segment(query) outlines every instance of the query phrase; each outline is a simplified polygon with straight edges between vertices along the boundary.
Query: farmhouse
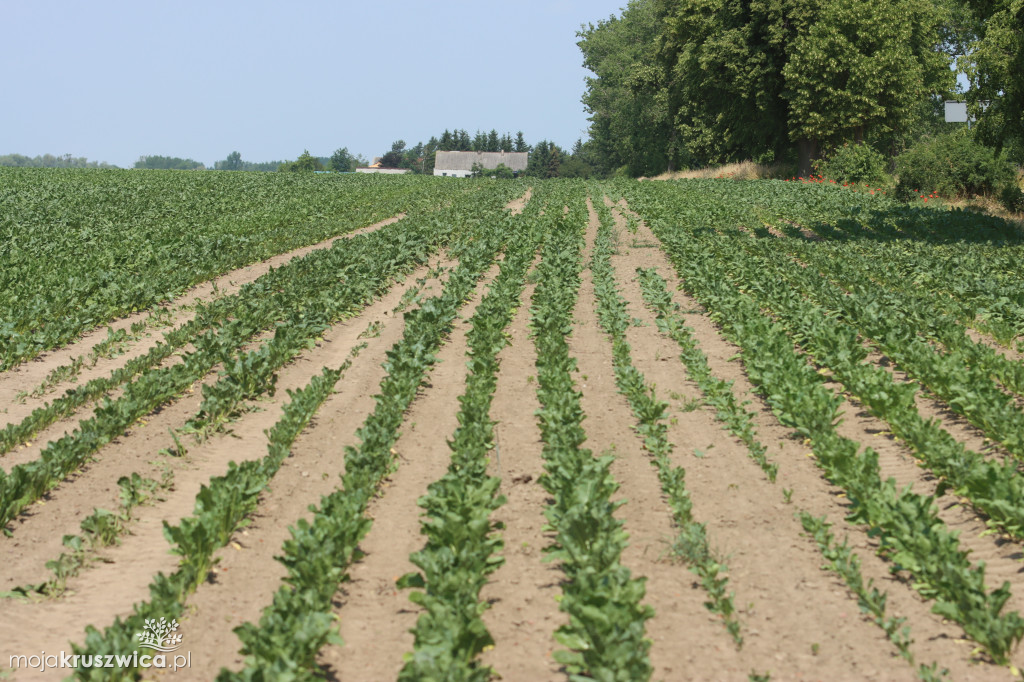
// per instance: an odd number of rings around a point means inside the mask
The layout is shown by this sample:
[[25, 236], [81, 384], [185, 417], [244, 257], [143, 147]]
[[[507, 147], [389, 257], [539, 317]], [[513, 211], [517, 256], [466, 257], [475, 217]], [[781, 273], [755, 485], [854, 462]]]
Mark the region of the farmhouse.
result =
[[525, 171], [527, 167], [528, 152], [483, 152], [461, 151], [437, 151], [435, 159], [434, 176], [461, 177], [470, 177], [474, 164], [478, 164], [485, 169], [495, 169], [500, 165], [504, 165], [516, 173]]

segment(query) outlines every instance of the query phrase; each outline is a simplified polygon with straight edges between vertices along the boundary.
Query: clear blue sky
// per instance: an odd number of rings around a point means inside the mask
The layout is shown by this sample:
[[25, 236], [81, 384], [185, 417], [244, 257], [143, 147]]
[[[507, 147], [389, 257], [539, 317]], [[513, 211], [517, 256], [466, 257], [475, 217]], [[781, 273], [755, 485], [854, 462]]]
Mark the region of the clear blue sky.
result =
[[423, 0], [309, 1], [129, 0], [0, 0], [3, 46], [0, 56], [0, 154], [66, 154], [130, 167], [140, 155], [186, 156], [211, 165], [235, 149], [248, 161], [295, 159], [304, 149], [325, 157], [341, 146], [367, 157], [383, 154], [397, 138], [413, 145], [447, 129], [522, 131], [530, 144], [546, 138], [567, 148], [586, 133], [588, 122], [580, 100], [586, 74], [574, 35], [581, 25], [619, 14], [627, 0], [464, 0], [429, 2]]

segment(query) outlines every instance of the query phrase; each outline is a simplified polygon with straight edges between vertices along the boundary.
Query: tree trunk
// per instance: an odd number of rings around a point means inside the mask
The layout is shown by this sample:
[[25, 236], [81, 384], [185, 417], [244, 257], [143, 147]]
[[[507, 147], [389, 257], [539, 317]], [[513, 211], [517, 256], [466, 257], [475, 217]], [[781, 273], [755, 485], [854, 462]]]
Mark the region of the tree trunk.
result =
[[676, 143], [676, 131], [673, 125], [670, 134], [667, 149], [667, 172], [671, 173], [675, 171]]
[[811, 175], [812, 171], [812, 162], [817, 159], [818, 151], [817, 141], [812, 139], [802, 139], [798, 141], [799, 167], [799, 174], [803, 177], [807, 177]]

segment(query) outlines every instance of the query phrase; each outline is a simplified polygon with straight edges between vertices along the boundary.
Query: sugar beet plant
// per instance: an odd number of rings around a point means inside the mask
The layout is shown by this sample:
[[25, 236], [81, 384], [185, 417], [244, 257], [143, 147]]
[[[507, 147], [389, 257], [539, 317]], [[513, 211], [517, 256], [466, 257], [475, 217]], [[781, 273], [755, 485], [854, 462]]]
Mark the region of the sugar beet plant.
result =
[[[557, 535], [549, 550], [551, 558], [559, 561], [566, 575], [560, 609], [568, 614], [569, 622], [558, 629], [556, 639], [567, 648], [554, 654], [574, 678], [608, 680], [648, 680], [652, 671], [648, 656], [649, 642], [645, 637], [645, 621], [654, 615], [650, 607], [640, 603], [644, 595], [644, 579], [633, 578], [619, 560], [627, 537], [613, 511], [621, 504], [610, 500], [617, 487], [609, 471], [611, 456], [595, 457], [582, 445], [586, 437], [581, 424], [583, 417], [579, 394], [571, 377], [577, 363], [569, 354], [566, 336], [572, 329], [572, 314], [580, 282], [582, 229], [587, 220], [582, 184], [562, 184], [549, 198], [545, 218], [550, 236], [543, 249], [538, 282], [532, 301], [531, 317], [537, 356], [539, 410], [538, 419], [544, 445], [545, 472], [540, 481], [555, 500], [545, 511], [549, 526]], [[564, 204], [570, 208], [564, 215], [558, 208]]]
[[443, 202], [451, 187], [427, 177], [417, 182], [395, 182], [393, 178], [356, 176], [317, 176], [301, 174], [140, 172], [115, 170], [35, 169], [0, 168], [0, 372], [70, 340], [87, 330], [117, 317], [167, 301], [189, 287], [233, 268], [332, 237], [405, 211], [415, 211]]
[[[774, 462], [766, 469], [764, 455], [766, 448], [757, 441], [752, 414], [734, 400], [730, 383], [716, 377], [712, 374], [707, 360], [691, 330], [684, 323], [677, 305], [667, 289], [665, 281], [654, 268], [636, 270], [643, 297], [648, 307], [657, 315], [656, 322], [660, 331], [679, 343], [682, 352], [681, 357], [690, 375], [705, 394], [705, 400], [716, 408], [717, 418], [724, 423], [730, 432], [748, 445], [750, 456], [766, 471], [773, 482], [776, 469]], [[799, 511], [800, 517], [806, 531], [811, 534], [828, 563], [824, 566], [840, 575], [857, 598], [860, 607], [885, 633], [908, 662], [915, 663], [910, 647], [912, 643], [909, 626], [904, 625], [906, 619], [887, 614], [887, 593], [878, 590], [869, 579], [866, 584], [860, 571], [860, 558], [845, 544], [837, 545], [824, 517], [816, 518], [804, 511]], [[945, 672], [934, 663], [930, 665], [919, 664], [918, 677], [923, 680], [941, 680]]]
[[[452, 225], [469, 224], [500, 208], [506, 197], [495, 191], [482, 201], [455, 203], [438, 216], [426, 215], [409, 221], [400, 231], [380, 231], [348, 240], [344, 245], [310, 254], [258, 280], [231, 301], [216, 301], [213, 318], [221, 321], [214, 325], [196, 321], [197, 329], [182, 330], [173, 343], [159, 345], [137, 363], [112, 375], [125, 382], [140, 370], [142, 374], [125, 385], [121, 396], [103, 401], [92, 418], [82, 421], [78, 430], [46, 445], [38, 459], [12, 468], [9, 473], [0, 472], [0, 526], [5, 525], [18, 513], [77, 469], [92, 453], [161, 404], [177, 396], [219, 364], [226, 368], [215, 386], [204, 387], [204, 403], [192, 424], [201, 427], [224, 419], [240, 402], [273, 388], [275, 369], [306, 347], [330, 325], [357, 312], [387, 288], [397, 276], [425, 261], [429, 254], [452, 237]], [[48, 421], [97, 392], [109, 389], [114, 379], [74, 392], [74, 399], [30, 416], [29, 420]], [[169, 355], [169, 348], [189, 338], [196, 350], [184, 354], [182, 363], [142, 371], [156, 357]], [[274, 330], [274, 337], [252, 352], [238, 351], [242, 345], [266, 327]], [[198, 321], [210, 319], [201, 312]]]
[[[663, 492], [667, 498], [678, 533], [673, 545], [677, 555], [689, 564], [690, 569], [698, 575], [709, 598], [704, 605], [720, 617], [738, 647], [743, 645], [741, 626], [736, 616], [732, 593], [728, 592], [727, 566], [710, 549], [705, 525], [693, 519], [691, 499], [685, 485], [685, 469], [672, 464], [670, 457], [674, 445], [668, 440], [666, 420], [668, 404], [657, 399], [653, 388], [632, 362], [631, 349], [626, 339], [626, 333], [632, 319], [616, 285], [616, 274], [610, 259], [613, 249], [614, 220], [608, 208], [600, 201], [594, 204], [601, 221], [594, 247], [591, 268], [597, 302], [599, 324], [611, 339], [614, 370], [618, 389], [628, 400], [637, 422], [634, 427], [651, 456]], [[748, 421], [745, 432], [753, 442], [753, 431]], [[734, 398], [729, 405], [736, 407]]]
[[[322, 403], [333, 391], [334, 386], [351, 362], [351, 358], [337, 369], [326, 368], [303, 389], [290, 393], [291, 401], [284, 407], [282, 419], [268, 432], [268, 454], [261, 459], [245, 461], [240, 466], [231, 461], [226, 475], [212, 478], [197, 495], [195, 513], [174, 526], [164, 522], [165, 535], [181, 559], [178, 569], [169, 575], [159, 573], [150, 585], [150, 599], [135, 605], [134, 612], [123, 621], [119, 618], [102, 632], [91, 626], [87, 628], [84, 646], [74, 645], [75, 653], [90, 657], [124, 653], [136, 647], [135, 633], [142, 631], [147, 619], [182, 617], [186, 597], [204, 581], [215, 562], [214, 552], [227, 544], [233, 534], [256, 507], [259, 496], [290, 453], [291, 445]], [[141, 671], [133, 668], [100, 668], [83, 666], [76, 670], [76, 678], [83, 680], [105, 680], [138, 679]]]
[[[786, 257], [778, 247], [759, 260], [766, 271], [763, 279], [772, 279], [766, 272], [771, 272], [795, 285], [832, 317], [847, 323], [873, 342], [913, 378], [917, 379], [951, 407], [1019, 458], [1024, 458], [1024, 414], [1008, 391], [1024, 393], [1024, 367], [967, 337], [959, 323], [953, 318], [931, 310], [930, 304], [919, 296], [911, 297], [884, 290], [864, 275], [857, 275], [851, 267], [832, 263], [805, 249], [799, 249], [813, 267], [804, 268]], [[828, 273], [837, 271], [842, 287], [819, 275], [819, 268]], [[759, 245], [758, 251], [769, 249], [769, 245]], [[747, 239], [745, 246], [758, 247]]]
[[272, 604], [265, 608], [258, 624], [246, 623], [234, 630], [242, 641], [246, 667], [238, 672], [222, 670], [217, 680], [312, 679], [317, 676], [316, 654], [325, 643], [341, 641], [335, 632], [332, 599], [357, 552], [357, 544], [372, 525], [364, 512], [386, 476], [395, 468], [394, 447], [404, 415], [435, 359], [435, 353], [453, 324], [460, 306], [471, 296], [475, 285], [502, 246], [504, 232], [488, 220], [465, 232], [450, 252], [460, 265], [452, 272], [441, 295], [423, 301], [419, 307], [405, 314], [406, 328], [402, 339], [387, 353], [386, 376], [381, 384], [375, 408], [356, 433], [361, 443], [345, 450], [345, 470], [341, 489], [322, 498], [311, 523], [303, 519], [290, 529], [293, 537], [285, 543], [280, 560], [288, 570], [284, 585], [276, 592]]
[[835, 426], [843, 400], [823, 385], [823, 379], [796, 350], [782, 325], [763, 315], [757, 303], [733, 285], [715, 253], [717, 240], [707, 238], [705, 232], [678, 225], [695, 207], [679, 203], [680, 197], [663, 196], [664, 188], [630, 187], [630, 203], [654, 228], [688, 289], [721, 323], [727, 335], [742, 348], [747, 372], [783, 423], [795, 428], [810, 440], [818, 464], [833, 483], [845, 489], [851, 504], [850, 521], [867, 525], [880, 542], [880, 553], [891, 561], [893, 572], [906, 571], [924, 597], [935, 600], [934, 611], [954, 621], [996, 661], [1005, 664], [1011, 651], [1024, 635], [1024, 621], [1018, 613], [1001, 614], [1011, 592], [1008, 582], [990, 593], [984, 585], [984, 565], [973, 566], [954, 535], [937, 516], [933, 498], [914, 494], [910, 489], [898, 490], [893, 479], [881, 480], [876, 453], [869, 448], [861, 452], [858, 444], [837, 434]]
[[[170, 576], [159, 575], [151, 586], [151, 600], [137, 605], [134, 615], [124, 622], [119, 620], [102, 633], [90, 627], [82, 653], [112, 653], [124, 649], [143, 619], [158, 614], [180, 614], [185, 597], [207, 575], [215, 550], [224, 545], [256, 503], [256, 497], [279, 465], [282, 454], [280, 443], [290, 444], [299, 431], [272, 432], [271, 452], [261, 465], [250, 462], [231, 467], [227, 476], [215, 479], [197, 497], [197, 516], [165, 531], [183, 557], [178, 570]], [[389, 364], [395, 377], [381, 390], [389, 396], [384, 414], [379, 401], [376, 419], [395, 421], [394, 399], [411, 400], [431, 356], [430, 341], [437, 344], [445, 327], [451, 324], [459, 299], [467, 295], [487, 258], [492, 258], [496, 247], [492, 240], [478, 239], [476, 217], [487, 213], [483, 205], [457, 222], [456, 241], [450, 245], [455, 255], [463, 260], [445, 290], [447, 298], [432, 299], [407, 316], [406, 345], [389, 352]], [[342, 517], [335, 508], [348, 508], [353, 499], [364, 507], [373, 490], [363, 490], [362, 498], [340, 493], [328, 501], [330, 511], [313, 530], [314, 534], [299, 532], [293, 538], [294, 566], [285, 558], [293, 576], [308, 580], [322, 592], [326, 583], [336, 572], [322, 573], [322, 562], [342, 561], [350, 555], [369, 522], [362, 518]], [[303, 611], [300, 624], [288, 619], [286, 625], [309, 636], [301, 640], [309, 643], [317, 631], [321, 644], [331, 637], [331, 618], [320, 610]], [[307, 421], [338, 378], [328, 384], [318, 383], [310, 394], [320, 396], [314, 404], [308, 400], [297, 401], [303, 420]], [[352, 483], [367, 468], [354, 461], [347, 461], [345, 482]], [[109, 671], [90, 669], [77, 671], [82, 679], [110, 679]], [[313, 594], [305, 586], [281, 606], [293, 608], [296, 600], [309, 600]], [[363, 426], [364, 447], [369, 439], [366, 434], [381, 434], [381, 429]], [[320, 555], [310, 553], [308, 566], [305, 550], [310, 546], [319, 547]], [[370, 456], [377, 464], [379, 478], [386, 474], [388, 468]], [[265, 651], [257, 638], [252, 640], [253, 652]], [[122, 671], [125, 678], [135, 680], [138, 670]], [[270, 627], [281, 624], [270, 609]], [[333, 542], [322, 536], [326, 530], [336, 532]], [[290, 659], [281, 655], [280, 665], [288, 666]], [[352, 459], [359, 459], [361, 451], [351, 451]], [[346, 492], [358, 489], [354, 484]], [[347, 555], [342, 548], [351, 547]]]
[[495, 671], [478, 663], [477, 656], [494, 643], [480, 616], [489, 605], [478, 597], [489, 575], [504, 562], [498, 554], [503, 544], [489, 515], [506, 500], [498, 493], [501, 479], [487, 474], [489, 455], [494, 446], [494, 424], [489, 413], [497, 382], [498, 354], [507, 343], [504, 330], [511, 321], [540, 237], [530, 216], [504, 219], [511, 224], [503, 230], [510, 237], [500, 273], [474, 312], [467, 338], [469, 362], [464, 395], [460, 396], [459, 426], [449, 444], [453, 454], [446, 474], [430, 485], [418, 504], [425, 510], [422, 531], [428, 542], [410, 558], [420, 570], [402, 577], [399, 586], [425, 588], [409, 597], [425, 611], [416, 622], [414, 647], [398, 679], [490, 680]]
[[705, 402], [716, 409], [716, 418], [725, 424], [729, 431], [747, 446], [749, 457], [760, 466], [771, 482], [775, 482], [778, 465], [767, 458], [767, 447], [757, 439], [754, 426], [754, 416], [738, 402], [732, 389], [732, 382], [726, 381], [713, 375], [706, 356], [701, 349], [691, 329], [686, 326], [679, 312], [679, 308], [667, 290], [665, 282], [654, 268], [636, 270], [645, 302], [656, 315], [656, 324], [660, 332], [677, 342], [681, 350], [680, 358], [686, 366], [689, 375], [703, 392]]
[[[683, 352], [681, 356], [691, 375], [705, 393], [709, 401], [717, 406], [717, 416], [733, 434], [744, 441], [758, 444], [748, 452], [764, 468], [763, 454], [765, 448], [757, 441], [753, 426], [753, 415], [723, 394], [726, 390], [732, 396], [731, 388], [728, 383], [712, 375], [706, 358], [689, 329], [685, 326], [663, 278], [652, 268], [637, 271], [645, 301], [656, 313], [659, 330], [678, 341]], [[805, 528], [814, 538], [820, 550], [828, 562], [825, 566], [840, 575], [857, 598], [860, 607], [886, 634], [904, 657], [913, 665], [909, 627], [904, 625], [905, 619], [888, 615], [886, 609], [887, 593], [879, 591], [869, 580], [866, 585], [860, 571], [860, 558], [845, 545], [836, 545], [825, 518], [816, 518], [801, 510], [800, 516]], [[942, 679], [936, 664], [928, 665], [921, 664], [917, 670], [921, 680]], [[775, 467], [773, 463], [767, 472], [774, 479]], [[713, 397], [716, 393], [723, 396], [716, 401]]]
[[[935, 421], [923, 419], [914, 401], [918, 388], [914, 383], [899, 382], [887, 371], [866, 361], [868, 352], [861, 343], [855, 327], [835, 323], [833, 314], [802, 294], [815, 281], [792, 280], [785, 277], [785, 265], [781, 271], [775, 268], [777, 258], [787, 261], [784, 254], [776, 258], [751, 256], [743, 250], [720, 251], [722, 263], [727, 263], [733, 282], [753, 282], [746, 289], [760, 304], [774, 313], [777, 320], [798, 337], [817, 362], [828, 368], [839, 382], [874, 415], [887, 422], [896, 436], [904, 440], [926, 466], [941, 478], [939, 492], [950, 486], [986, 515], [988, 525], [1018, 538], [1024, 537], [1024, 483], [1014, 462], [1000, 462], [968, 449]], [[939, 366], [949, 367], [956, 360], [930, 354]], [[956, 381], [959, 372], [949, 370], [950, 381]], [[779, 276], [754, 277], [768, 271]], [[894, 336], [887, 335], [886, 345], [893, 343]], [[922, 346], [922, 357], [931, 351]]]

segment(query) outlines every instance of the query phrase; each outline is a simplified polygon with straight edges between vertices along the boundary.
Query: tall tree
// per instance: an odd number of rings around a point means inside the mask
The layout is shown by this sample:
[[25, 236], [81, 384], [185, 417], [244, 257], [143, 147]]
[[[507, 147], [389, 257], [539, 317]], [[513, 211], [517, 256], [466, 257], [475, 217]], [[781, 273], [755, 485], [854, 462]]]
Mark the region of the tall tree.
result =
[[336, 150], [330, 158], [329, 164], [329, 168], [336, 172], [348, 172], [354, 170], [354, 159], [345, 146]]
[[472, 146], [472, 151], [482, 152], [487, 150], [487, 134], [478, 129], [473, 137]]
[[974, 114], [979, 117], [978, 133], [982, 139], [1001, 149], [1004, 144], [1014, 142], [1024, 148], [1024, 0], [968, 0], [976, 21], [976, 40], [963, 60], [963, 64], [971, 85], [967, 96]]
[[238, 171], [242, 169], [242, 164], [243, 164], [240, 152], [234, 151], [227, 155], [226, 159], [221, 163], [215, 164], [215, 168], [230, 171]]
[[812, 3], [800, 0], [657, 0], [656, 12], [660, 30], [655, 42], [658, 60], [665, 75], [665, 103], [679, 139], [674, 144], [685, 147], [699, 165], [745, 159], [770, 160], [783, 154], [788, 145], [784, 83], [781, 72], [786, 60], [786, 46], [792, 35], [806, 26]]
[[525, 174], [536, 177], [545, 178], [559, 177], [559, 170], [562, 160], [565, 156], [565, 152], [554, 143], [546, 140], [542, 140], [533, 146]]
[[400, 168], [404, 157], [406, 144], [404, 140], [396, 140], [392, 145], [391, 150], [385, 153], [381, 159], [381, 165], [385, 168]]
[[438, 150], [445, 151], [453, 151], [455, 144], [453, 136], [446, 128], [438, 142]]
[[595, 76], [586, 78], [587, 88], [582, 101], [590, 117], [590, 135], [610, 168], [626, 165], [634, 175], [660, 173], [672, 165], [670, 148], [673, 132], [673, 119], [668, 105], [665, 67], [657, 57], [656, 42], [666, 8], [659, 9], [656, 0], [632, 0], [623, 11], [621, 18], [612, 16], [608, 20], [589, 25], [577, 34], [584, 64]]
[[424, 150], [425, 148], [422, 142], [421, 142], [408, 149], [403, 154], [403, 158], [401, 163], [401, 167], [410, 169], [417, 173], [423, 172], [425, 168]]
[[496, 152], [500, 151], [500, 143], [498, 134], [495, 129], [491, 129], [487, 135], [487, 138], [485, 151], [492, 152]]
[[281, 164], [278, 171], [295, 172], [306, 172], [321, 171], [325, 168], [318, 158], [311, 155], [308, 150], [304, 151], [295, 162]]
[[806, 172], [819, 145], [847, 140], [863, 141], [867, 128], [885, 134], [898, 132], [914, 119], [920, 102], [931, 92], [949, 92], [955, 79], [949, 65], [949, 56], [935, 49], [941, 40], [933, 3], [906, 0], [882, 3], [827, 0], [821, 4], [815, 22], [791, 41], [788, 61], [783, 69], [789, 107], [788, 125], [790, 137], [800, 144], [802, 170]]
[[870, 0], [632, 0], [621, 15], [580, 33], [584, 64], [597, 75], [588, 81], [584, 102], [591, 114], [591, 137], [602, 154], [635, 174], [656, 172], [690, 161], [701, 164], [751, 158], [762, 161], [792, 157], [795, 143], [806, 169], [821, 146], [864, 137], [866, 131], [892, 135], [918, 116], [919, 104], [930, 93], [945, 93], [953, 83], [943, 25], [951, 0], [895, 0], [883, 4]]
[[516, 152], [530, 152], [530, 146], [526, 142], [522, 131], [518, 131], [515, 140], [513, 150]]
[[205, 167], [203, 163], [192, 159], [185, 159], [177, 157], [169, 157], [157, 155], [151, 155], [149, 156], [142, 156], [135, 162], [134, 167], [137, 169], [167, 169], [190, 170], [203, 170]]

